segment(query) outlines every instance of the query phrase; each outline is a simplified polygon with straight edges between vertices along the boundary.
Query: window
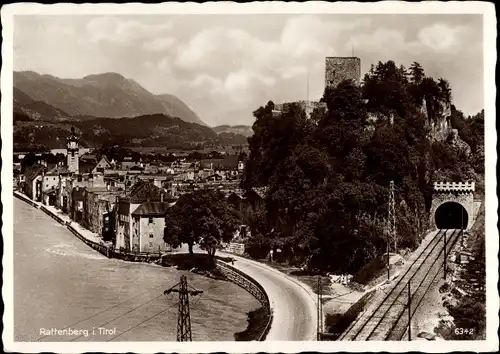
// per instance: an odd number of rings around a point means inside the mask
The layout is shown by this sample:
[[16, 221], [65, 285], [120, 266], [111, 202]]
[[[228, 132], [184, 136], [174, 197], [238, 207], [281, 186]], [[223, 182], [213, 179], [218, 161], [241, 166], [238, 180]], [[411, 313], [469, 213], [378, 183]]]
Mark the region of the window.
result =
[[147, 223], [152, 224], [154, 223], [153, 217], [149, 217], [149, 222]]
[[149, 236], [149, 238], [154, 238], [154, 234], [152, 233], [150, 233]]
[[152, 248], [153, 246], [153, 242], [149, 242], [149, 247]]

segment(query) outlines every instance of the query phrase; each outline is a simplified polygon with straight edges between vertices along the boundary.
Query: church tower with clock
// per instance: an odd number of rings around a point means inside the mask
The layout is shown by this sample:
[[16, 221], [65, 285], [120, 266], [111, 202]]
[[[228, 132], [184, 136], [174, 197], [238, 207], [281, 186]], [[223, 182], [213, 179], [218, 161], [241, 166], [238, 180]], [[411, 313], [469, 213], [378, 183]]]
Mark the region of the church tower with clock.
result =
[[67, 140], [67, 167], [68, 171], [78, 174], [79, 172], [79, 152], [78, 139], [75, 133], [75, 129], [73, 126], [71, 129], [71, 133]]

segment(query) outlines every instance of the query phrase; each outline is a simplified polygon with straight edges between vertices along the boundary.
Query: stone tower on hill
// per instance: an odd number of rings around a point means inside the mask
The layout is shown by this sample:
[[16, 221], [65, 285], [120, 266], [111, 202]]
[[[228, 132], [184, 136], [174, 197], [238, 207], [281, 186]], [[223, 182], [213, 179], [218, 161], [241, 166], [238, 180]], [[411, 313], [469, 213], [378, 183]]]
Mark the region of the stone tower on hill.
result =
[[326, 57], [325, 74], [325, 88], [329, 86], [331, 87], [335, 87], [341, 82], [345, 80], [351, 80], [358, 84], [360, 83], [361, 75], [361, 62], [360, 58], [356, 57]]

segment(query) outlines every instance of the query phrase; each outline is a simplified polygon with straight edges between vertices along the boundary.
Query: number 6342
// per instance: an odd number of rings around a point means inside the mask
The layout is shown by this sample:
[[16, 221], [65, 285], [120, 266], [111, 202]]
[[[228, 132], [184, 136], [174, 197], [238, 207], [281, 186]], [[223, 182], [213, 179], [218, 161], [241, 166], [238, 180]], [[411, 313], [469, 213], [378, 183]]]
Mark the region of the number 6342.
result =
[[474, 331], [474, 329], [472, 328], [455, 328], [455, 335], [472, 335]]

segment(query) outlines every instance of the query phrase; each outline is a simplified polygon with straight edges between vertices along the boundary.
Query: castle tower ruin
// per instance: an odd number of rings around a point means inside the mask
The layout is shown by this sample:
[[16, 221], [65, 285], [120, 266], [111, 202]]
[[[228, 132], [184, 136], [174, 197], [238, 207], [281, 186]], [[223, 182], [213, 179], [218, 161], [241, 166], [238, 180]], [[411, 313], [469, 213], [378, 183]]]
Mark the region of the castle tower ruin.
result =
[[359, 84], [361, 79], [361, 62], [360, 58], [356, 57], [326, 57], [325, 74], [325, 87], [335, 87], [341, 82], [345, 80], [352, 80], [355, 84]]

